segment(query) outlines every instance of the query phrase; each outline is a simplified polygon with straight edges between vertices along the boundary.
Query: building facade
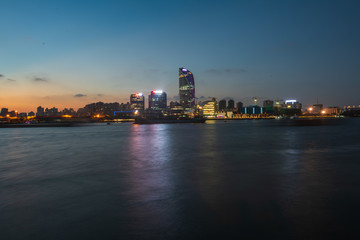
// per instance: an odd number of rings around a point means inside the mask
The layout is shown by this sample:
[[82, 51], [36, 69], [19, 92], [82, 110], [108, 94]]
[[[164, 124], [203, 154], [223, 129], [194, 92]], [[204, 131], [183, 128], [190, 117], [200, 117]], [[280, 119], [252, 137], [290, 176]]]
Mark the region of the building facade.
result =
[[131, 110], [135, 110], [144, 111], [145, 107], [145, 98], [143, 94], [141, 93], [130, 94], [130, 106]]
[[241, 102], [237, 102], [236, 106], [237, 110], [238, 113], [242, 113], [243, 107], [243, 103]]
[[36, 117], [37, 115], [37, 117], [41, 117], [45, 116], [45, 109], [43, 107], [39, 106], [37, 109]]
[[180, 103], [184, 108], [185, 110], [189, 110], [193, 108], [195, 105], [195, 88], [194, 77], [192, 73], [187, 69], [183, 68], [179, 68], [179, 91]]
[[243, 109], [242, 113], [245, 114], [251, 114], [249, 115], [256, 114], [262, 114], [264, 113], [263, 108], [259, 107], [261, 106], [255, 105], [251, 105], [247, 107], [243, 107]]
[[272, 100], [264, 100], [263, 103], [263, 107], [266, 108], [272, 108], [274, 105], [274, 101]]
[[167, 94], [164, 92], [160, 90], [155, 90], [151, 92], [149, 96], [149, 109], [152, 111], [165, 111], [167, 106]]
[[285, 103], [284, 107], [286, 108], [295, 109], [300, 109], [301, 111], [302, 107], [302, 104], [296, 100], [286, 100]]
[[217, 101], [214, 97], [211, 101], [206, 101], [202, 103], [201, 102], [202, 108], [202, 112], [204, 117], [210, 118], [214, 118], [216, 117], [216, 113], [218, 109]]

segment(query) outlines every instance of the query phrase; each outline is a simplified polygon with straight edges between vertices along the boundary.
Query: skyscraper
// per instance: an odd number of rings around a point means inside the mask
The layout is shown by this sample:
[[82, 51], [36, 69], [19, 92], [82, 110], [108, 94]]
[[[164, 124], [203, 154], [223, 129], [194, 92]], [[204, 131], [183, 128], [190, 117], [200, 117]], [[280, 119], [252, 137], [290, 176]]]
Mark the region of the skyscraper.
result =
[[243, 105], [243, 103], [241, 102], [237, 102], [236, 107], [238, 112], [241, 113], [242, 113]]
[[226, 109], [226, 101], [227, 100], [223, 99], [219, 101], [219, 110], [222, 111]]
[[135, 94], [131, 94], [130, 97], [130, 104], [131, 110], [138, 110], [142, 111], [144, 110], [145, 102], [145, 98], [143, 94], [141, 93], [137, 93]]
[[235, 108], [235, 104], [234, 100], [231, 99], [229, 100], [228, 101], [227, 109], [229, 110], [233, 110]]
[[193, 74], [188, 70], [184, 68], [179, 68], [179, 88], [180, 104], [186, 109], [184, 110], [189, 110], [195, 106], [195, 87]]
[[265, 108], [269, 108], [273, 107], [274, 103], [274, 101], [270, 100], [264, 100], [263, 103], [263, 107]]
[[37, 109], [37, 111], [36, 116], [38, 117], [42, 117], [46, 114], [45, 113], [44, 107], [43, 109], [40, 105]]
[[153, 92], [152, 90], [149, 96], [149, 109], [153, 111], [162, 111], [166, 110], [167, 104], [167, 94], [164, 92], [160, 90], [154, 90]]

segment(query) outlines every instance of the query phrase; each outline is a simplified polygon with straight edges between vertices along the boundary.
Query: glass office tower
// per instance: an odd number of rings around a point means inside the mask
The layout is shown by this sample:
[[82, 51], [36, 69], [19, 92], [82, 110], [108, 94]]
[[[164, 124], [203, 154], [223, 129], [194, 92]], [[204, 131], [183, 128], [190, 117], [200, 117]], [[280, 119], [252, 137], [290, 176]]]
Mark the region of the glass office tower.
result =
[[155, 90], [151, 92], [149, 96], [149, 109], [153, 111], [165, 111], [167, 106], [167, 94], [161, 90]]
[[135, 94], [131, 94], [130, 97], [130, 104], [131, 110], [138, 110], [143, 111], [145, 106], [145, 98], [143, 94], [141, 93], [137, 93]]
[[189, 110], [195, 106], [195, 87], [193, 74], [188, 70], [184, 68], [179, 68], [179, 88], [180, 104], [186, 109], [184, 110]]

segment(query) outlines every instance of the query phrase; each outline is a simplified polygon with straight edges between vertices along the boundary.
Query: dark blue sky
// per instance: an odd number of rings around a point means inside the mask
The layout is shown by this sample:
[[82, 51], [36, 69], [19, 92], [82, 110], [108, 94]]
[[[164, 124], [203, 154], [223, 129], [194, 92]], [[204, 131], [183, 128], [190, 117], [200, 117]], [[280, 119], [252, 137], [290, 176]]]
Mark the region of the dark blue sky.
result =
[[147, 95], [151, 89], [163, 89], [171, 99], [178, 94], [178, 67], [186, 67], [194, 73], [197, 97], [230, 97], [249, 104], [251, 97], [278, 99], [297, 99], [306, 105], [315, 103], [317, 98], [326, 105], [335, 105], [339, 106], [360, 104], [360, 78], [360, 1], [185, 1], [69, 1], [1, 0], [0, 29], [0, 106], [16, 106], [26, 109], [39, 105], [80, 107], [93, 101], [127, 101], [131, 92], [143, 92]]

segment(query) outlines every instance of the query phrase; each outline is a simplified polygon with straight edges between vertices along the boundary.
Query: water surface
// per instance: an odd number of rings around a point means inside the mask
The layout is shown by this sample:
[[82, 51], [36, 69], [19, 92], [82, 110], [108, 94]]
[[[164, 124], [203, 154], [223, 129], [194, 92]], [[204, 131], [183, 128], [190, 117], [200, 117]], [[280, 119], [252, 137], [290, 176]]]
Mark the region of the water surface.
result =
[[274, 120], [238, 121], [209, 121], [205, 124], [180, 124], [138, 125], [123, 123], [109, 125], [95, 124], [79, 127], [58, 128], [0, 129], [0, 239], [195, 239], [215, 237], [220, 239], [251, 238], [304, 239], [336, 239], [357, 236], [359, 223], [360, 179], [360, 119], [345, 119], [336, 124], [317, 126], [288, 126]]

